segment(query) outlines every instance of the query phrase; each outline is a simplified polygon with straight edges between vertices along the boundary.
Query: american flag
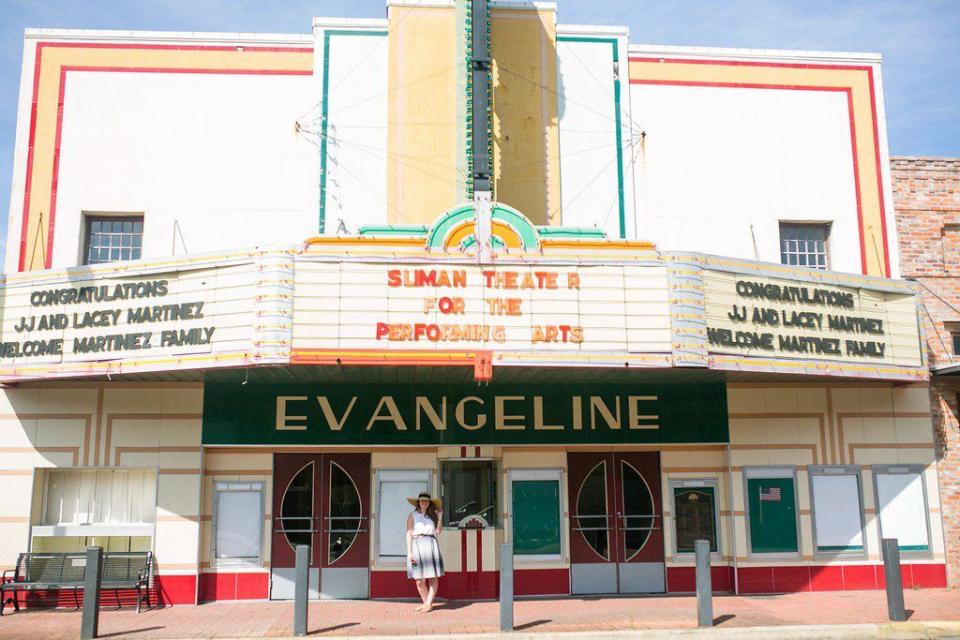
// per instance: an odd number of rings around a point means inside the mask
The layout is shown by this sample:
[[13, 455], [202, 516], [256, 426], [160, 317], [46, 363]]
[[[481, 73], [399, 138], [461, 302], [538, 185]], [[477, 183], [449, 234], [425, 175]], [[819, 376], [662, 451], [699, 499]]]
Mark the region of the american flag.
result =
[[781, 499], [781, 489], [778, 487], [766, 487], [768, 488], [760, 487], [759, 500], [762, 501], [766, 501], [779, 502]]

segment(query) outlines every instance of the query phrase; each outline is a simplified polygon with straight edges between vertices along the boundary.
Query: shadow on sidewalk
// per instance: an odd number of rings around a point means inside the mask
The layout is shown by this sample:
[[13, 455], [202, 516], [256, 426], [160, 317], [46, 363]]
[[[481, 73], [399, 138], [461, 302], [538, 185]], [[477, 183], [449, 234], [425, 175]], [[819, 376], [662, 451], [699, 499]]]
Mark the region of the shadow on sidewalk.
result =
[[308, 631], [307, 635], [315, 635], [324, 634], [359, 625], [359, 622], [349, 622], [337, 625]]

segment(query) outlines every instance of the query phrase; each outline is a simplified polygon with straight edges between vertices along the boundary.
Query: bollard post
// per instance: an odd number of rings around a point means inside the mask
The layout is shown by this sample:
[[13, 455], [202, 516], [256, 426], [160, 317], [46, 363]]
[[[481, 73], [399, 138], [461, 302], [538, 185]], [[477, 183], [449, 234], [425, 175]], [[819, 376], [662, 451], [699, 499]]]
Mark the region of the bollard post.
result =
[[712, 589], [712, 582], [710, 562], [710, 543], [706, 540], [695, 540], [696, 571], [697, 609], [699, 627], [713, 627]]
[[295, 583], [294, 606], [294, 635], [300, 637], [307, 635], [308, 615], [309, 569], [310, 546], [305, 545], [297, 545], [295, 551]]
[[100, 590], [102, 578], [102, 565], [103, 553], [101, 547], [86, 547], [86, 553], [84, 575], [84, 591], [80, 639], [85, 640], [92, 640], [98, 636]]
[[505, 543], [500, 545], [500, 588], [499, 593], [500, 615], [500, 632], [513, 631], [514, 627], [514, 606], [513, 555], [512, 544]]
[[888, 611], [888, 618], [892, 621], [905, 621], [906, 617], [898, 543], [898, 539], [884, 538], [882, 542], [882, 550], [884, 565]]

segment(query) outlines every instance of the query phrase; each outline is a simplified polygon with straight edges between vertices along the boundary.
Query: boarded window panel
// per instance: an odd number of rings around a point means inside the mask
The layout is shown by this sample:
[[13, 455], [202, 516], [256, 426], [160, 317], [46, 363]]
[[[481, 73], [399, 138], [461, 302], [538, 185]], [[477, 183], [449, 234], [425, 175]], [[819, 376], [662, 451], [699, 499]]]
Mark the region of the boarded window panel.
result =
[[718, 552], [716, 529], [716, 519], [715, 512], [716, 504], [714, 487], [674, 487], [675, 518], [677, 541], [677, 553], [693, 553], [695, 549], [695, 541], [699, 539], [709, 540], [711, 552]]
[[903, 473], [901, 474], [877, 474], [876, 477], [882, 536], [886, 538], [896, 538], [900, 549], [906, 551], [924, 551], [929, 549], [927, 533], [927, 518], [922, 483], [922, 476], [918, 473]]
[[218, 491], [217, 503], [215, 541], [216, 559], [252, 559], [259, 558], [261, 529], [263, 525], [262, 498], [260, 489], [243, 491]]
[[513, 534], [514, 554], [519, 555], [557, 555], [561, 554], [560, 529], [559, 496], [560, 491], [559, 482], [555, 480], [514, 480], [512, 485], [513, 501]]
[[389, 557], [406, 558], [406, 519], [413, 509], [406, 498], [417, 496], [420, 492], [429, 491], [428, 482], [424, 473], [424, 480], [380, 480], [380, 502], [378, 506], [378, 531], [379, 553], [380, 557]]
[[747, 481], [749, 508], [751, 551], [755, 553], [796, 553], [798, 549], [795, 507], [795, 493], [793, 478], [752, 478]]
[[813, 475], [812, 479], [813, 499], [817, 550], [823, 552], [863, 551], [863, 539], [859, 483], [856, 475]]

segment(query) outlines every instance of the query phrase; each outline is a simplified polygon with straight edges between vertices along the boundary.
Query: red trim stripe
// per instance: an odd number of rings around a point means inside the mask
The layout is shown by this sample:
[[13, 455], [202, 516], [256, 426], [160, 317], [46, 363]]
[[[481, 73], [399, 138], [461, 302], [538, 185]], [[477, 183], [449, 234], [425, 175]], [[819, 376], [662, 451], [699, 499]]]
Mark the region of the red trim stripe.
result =
[[482, 530], [477, 529], [476, 532], [476, 552], [477, 564], [476, 569], [478, 573], [483, 571], [483, 557]]
[[474, 457], [478, 457], [477, 458], [481, 457], [481, 448], [480, 446], [476, 446], [475, 448]]
[[829, 64], [775, 62], [714, 59], [704, 59], [628, 56], [629, 62], [658, 63], [682, 64], [726, 66], [768, 67], [779, 68], [812, 69], [869, 71], [871, 66], [859, 65], [842, 65], [833, 63]]
[[873, 68], [867, 68], [869, 84], [873, 132], [878, 194], [880, 213], [881, 232], [884, 249], [884, 265], [886, 277], [891, 277], [890, 256], [885, 210], [885, 196], [882, 177], [882, 168], [878, 127], [878, 117], [874, 85]]
[[460, 457], [462, 458], [466, 458], [467, 456], [467, 450], [466, 446], [461, 446], [460, 451]]
[[304, 53], [311, 53], [315, 50], [313, 46], [295, 47], [249, 46], [245, 44], [221, 45], [155, 44], [125, 43], [77, 42], [60, 41], [38, 43], [38, 47], [92, 49], [122, 49], [155, 50], [211, 51], [237, 51], [241, 49], [245, 52]]
[[467, 529], [461, 529], [461, 572], [467, 572]]

